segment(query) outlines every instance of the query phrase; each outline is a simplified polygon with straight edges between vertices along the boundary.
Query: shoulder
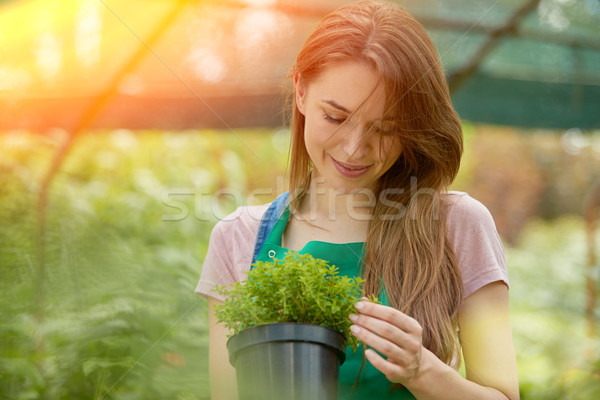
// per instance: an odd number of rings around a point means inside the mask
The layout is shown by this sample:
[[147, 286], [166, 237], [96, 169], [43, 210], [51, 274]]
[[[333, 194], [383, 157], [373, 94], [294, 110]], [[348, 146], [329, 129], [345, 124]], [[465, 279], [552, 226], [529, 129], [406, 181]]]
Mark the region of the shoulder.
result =
[[259, 226], [262, 218], [271, 203], [267, 204], [258, 206], [243, 206], [239, 207], [233, 212], [217, 222], [211, 233], [209, 245], [209, 250], [216, 252], [223, 252], [238, 259], [242, 254], [247, 254], [252, 252]]
[[458, 245], [471, 245], [476, 246], [491, 240], [501, 242], [496, 229], [495, 223], [489, 210], [480, 202], [464, 192], [451, 191], [446, 193], [444, 197], [446, 208], [446, 220], [448, 237], [451, 243], [455, 244], [455, 252]]
[[448, 238], [456, 253], [463, 251], [470, 251], [474, 249], [485, 245], [491, 241], [499, 243], [501, 241], [497, 232], [493, 218], [489, 210], [480, 202], [464, 192], [451, 191], [444, 194], [444, 203], [446, 207], [446, 226]]
[[256, 206], [243, 206], [239, 207], [233, 212], [217, 222], [213, 230], [222, 231], [248, 231], [257, 230], [261, 220], [265, 212], [271, 203], [269, 203]]
[[220, 300], [224, 299], [213, 290], [218, 285], [227, 285], [242, 280], [244, 273], [250, 266], [256, 236], [261, 219], [270, 204], [260, 206], [242, 206], [224, 218], [218, 221], [211, 233], [208, 250], [204, 261], [200, 280], [196, 288], [196, 292]]
[[484, 285], [496, 281], [504, 281], [508, 286], [508, 278], [502, 243], [490, 211], [482, 203], [463, 192], [452, 191], [444, 194], [444, 200], [446, 207], [447, 237], [453, 249], [462, 274], [464, 289], [464, 297], [468, 296]]
[[444, 194], [444, 198], [447, 209], [447, 220], [449, 228], [456, 224], [473, 224], [490, 223], [494, 224], [492, 216], [487, 207], [479, 201], [475, 199], [465, 192], [455, 191], [450, 191]]

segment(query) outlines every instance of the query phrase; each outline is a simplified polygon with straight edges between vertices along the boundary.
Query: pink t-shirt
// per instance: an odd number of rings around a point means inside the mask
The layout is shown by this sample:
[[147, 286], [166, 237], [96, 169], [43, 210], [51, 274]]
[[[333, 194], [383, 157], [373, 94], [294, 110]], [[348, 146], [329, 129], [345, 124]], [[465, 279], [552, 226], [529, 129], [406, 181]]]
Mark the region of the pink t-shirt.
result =
[[[487, 284], [497, 281], [501, 281], [508, 285], [508, 275], [501, 241], [490, 213], [484, 205], [463, 192], [450, 191], [446, 195], [450, 209], [448, 213], [448, 239], [454, 250], [456, 258], [461, 270], [465, 298]], [[236, 211], [217, 223], [211, 234], [208, 251], [204, 261], [201, 276], [195, 291], [200, 294], [222, 300], [222, 296], [212, 290], [218, 285], [226, 285], [246, 279], [245, 273], [250, 267], [260, 220], [268, 207], [267, 205], [239, 207]]]

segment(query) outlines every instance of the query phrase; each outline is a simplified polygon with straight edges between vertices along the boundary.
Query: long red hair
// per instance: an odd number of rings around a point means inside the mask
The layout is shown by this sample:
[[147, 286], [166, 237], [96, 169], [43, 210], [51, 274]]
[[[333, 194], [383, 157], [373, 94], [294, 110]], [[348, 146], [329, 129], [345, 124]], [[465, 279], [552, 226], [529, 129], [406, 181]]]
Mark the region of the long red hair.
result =
[[[378, 74], [386, 92], [386, 115], [399, 122], [395, 132], [402, 146], [402, 154], [395, 164], [380, 178], [376, 194], [379, 199], [383, 193], [386, 201], [377, 201], [368, 229], [363, 267], [365, 292], [379, 295], [384, 288], [392, 306], [415, 318], [423, 326], [423, 344], [443, 361], [450, 363], [458, 351], [457, 318], [463, 291], [459, 268], [446, 236], [446, 220], [443, 194], [458, 172], [462, 151], [462, 133], [460, 121], [452, 106], [443, 70], [434, 45], [424, 29], [407, 11], [393, 3], [362, 1], [341, 8], [324, 18], [303, 46], [292, 70], [292, 75], [299, 74], [307, 85], [325, 69], [334, 64], [345, 62], [364, 62], [373, 67]], [[304, 116], [299, 111], [294, 100], [291, 125], [292, 135], [290, 170], [290, 183], [292, 206], [296, 207], [310, 181], [311, 162], [304, 144]]]

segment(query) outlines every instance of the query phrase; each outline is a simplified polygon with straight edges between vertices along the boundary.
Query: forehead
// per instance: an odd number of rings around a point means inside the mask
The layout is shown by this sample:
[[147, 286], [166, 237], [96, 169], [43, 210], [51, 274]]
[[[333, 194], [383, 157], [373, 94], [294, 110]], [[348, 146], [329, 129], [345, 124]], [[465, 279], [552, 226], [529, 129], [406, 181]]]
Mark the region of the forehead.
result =
[[340, 64], [335, 64], [327, 68], [317, 76], [317, 78], [308, 84], [307, 92], [317, 101], [332, 100], [351, 112], [360, 111], [365, 112], [378, 118], [382, 116], [385, 105], [385, 90], [383, 85], [380, 80], [375, 68], [365, 63], [359, 62], [347, 62]]

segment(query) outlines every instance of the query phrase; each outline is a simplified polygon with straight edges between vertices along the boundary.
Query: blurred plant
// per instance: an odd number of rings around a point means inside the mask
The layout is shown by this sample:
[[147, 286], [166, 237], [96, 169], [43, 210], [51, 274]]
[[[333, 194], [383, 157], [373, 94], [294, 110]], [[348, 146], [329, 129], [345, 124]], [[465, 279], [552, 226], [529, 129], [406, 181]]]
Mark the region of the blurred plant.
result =
[[[234, 188], [244, 195], [263, 189], [256, 202], [270, 201], [278, 192], [278, 178], [284, 175], [286, 155], [274, 146], [269, 130], [240, 130], [235, 133], [211, 131], [194, 132], [126, 131], [92, 131], [82, 135], [57, 176], [49, 200], [47, 230], [47, 269], [43, 302], [35, 304], [36, 257], [35, 252], [36, 226], [35, 203], [39, 182], [59, 141], [60, 132], [50, 131], [42, 135], [20, 131], [0, 134], [0, 356], [0, 397], [4, 399], [208, 399], [208, 334], [205, 302], [193, 293], [214, 221], [240, 204], [227, 198], [218, 199], [219, 215], [200, 220], [192, 214], [180, 221], [164, 221], [163, 216], [171, 212], [162, 200], [172, 188], [187, 188], [214, 193], [223, 188]], [[489, 136], [478, 129], [469, 136], [459, 186], [481, 199], [469, 186], [480, 168], [498, 171], [483, 179], [492, 190], [506, 163], [528, 166], [524, 174], [541, 180], [543, 189], [536, 211], [553, 222], [539, 221], [529, 214], [503, 214], [530, 220], [521, 230], [517, 247], [506, 247], [511, 283], [511, 308], [523, 399], [596, 399], [599, 390], [597, 341], [586, 339], [583, 318], [585, 241], [580, 217], [558, 217], [565, 212], [579, 212], [589, 182], [600, 172], [598, 138], [590, 136], [590, 145], [576, 153], [564, 151], [560, 136], [539, 134], [529, 137], [506, 137], [512, 144], [505, 146], [501, 135]], [[509, 171], [532, 201], [540, 194], [527, 188], [517, 166]], [[527, 148], [514, 154], [531, 159], [522, 162], [507, 155], [506, 149], [516, 147], [517, 141]], [[507, 192], [494, 192], [501, 198], [514, 192], [509, 179], [501, 182]], [[176, 198], [192, 210], [195, 205], [191, 196]], [[476, 149], [476, 141], [493, 141]], [[42, 320], [35, 317], [36, 309], [44, 313]], [[586, 349], [595, 350], [586, 360]], [[490, 152], [500, 152], [498, 156], [486, 156]]]
[[563, 399], [593, 400], [597, 398], [588, 394], [600, 390], [600, 381], [598, 377], [598, 364], [600, 357], [597, 338], [587, 337], [584, 315], [585, 299], [585, 244], [582, 218], [570, 216], [550, 222], [539, 220], [531, 221], [523, 232], [519, 247], [506, 247], [506, 255], [511, 285], [511, 319], [519, 369], [521, 396], [522, 400], [533, 399], [540, 400]]
[[[248, 154], [252, 147], [256, 153], [269, 154], [272, 145], [263, 131], [248, 132], [242, 140], [231, 133], [205, 132], [194, 134], [184, 133], [115, 131], [86, 133], [80, 137], [52, 186], [47, 210], [46, 269], [43, 297], [36, 303], [34, 295], [37, 276], [35, 244], [37, 185], [58, 142], [49, 136], [20, 131], [0, 134], [0, 262], [0, 336], [0, 397], [4, 399], [157, 398], [208, 399], [208, 340], [205, 301], [193, 293], [216, 215], [202, 221], [191, 215], [180, 221], [164, 221], [162, 217], [169, 212], [162, 200], [170, 188], [185, 187], [214, 192], [220, 187], [236, 187], [242, 194], [254, 187], [275, 186], [276, 176], [282, 173], [270, 159], [266, 162]], [[219, 206], [224, 215], [240, 204], [229, 204], [225, 198]], [[230, 166], [233, 159], [243, 160], [234, 171]], [[194, 205], [192, 199], [182, 199], [191, 209]]]
[[466, 191], [479, 200], [489, 208], [494, 218], [498, 230], [504, 239], [510, 243], [515, 243], [521, 230], [530, 218], [535, 217], [546, 184], [540, 168], [535, 162], [531, 153], [531, 149], [512, 128], [496, 128], [482, 127], [477, 129], [475, 135], [465, 153], [470, 159], [470, 180], [462, 183], [461, 189]]
[[600, 176], [600, 134], [592, 132], [583, 135], [585, 146], [577, 148], [575, 152], [566, 147], [564, 136], [551, 131], [520, 131], [516, 128], [466, 124], [464, 129], [465, 133], [465, 153], [461, 169], [453, 188], [466, 191], [486, 205], [494, 217], [499, 233], [510, 244], [516, 244], [522, 230], [529, 221], [537, 217], [549, 219], [572, 213], [582, 215], [582, 200], [587, 196], [593, 184]]

